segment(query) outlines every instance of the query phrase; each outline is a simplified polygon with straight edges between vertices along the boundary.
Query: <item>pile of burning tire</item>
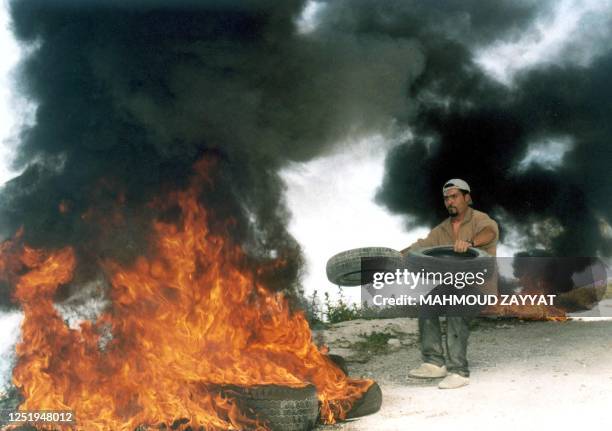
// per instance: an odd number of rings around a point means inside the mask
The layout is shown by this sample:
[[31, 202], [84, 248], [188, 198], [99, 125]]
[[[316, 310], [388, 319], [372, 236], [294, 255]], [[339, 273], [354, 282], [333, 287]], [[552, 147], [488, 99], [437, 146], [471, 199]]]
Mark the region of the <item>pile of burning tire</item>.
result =
[[[266, 385], [246, 388], [235, 386], [228, 386], [223, 389], [224, 394], [237, 400], [240, 407], [246, 410], [250, 410], [258, 414], [268, 425], [272, 431], [308, 431], [315, 427], [319, 419], [319, 407], [316, 389], [312, 384], [301, 388], [292, 388], [284, 386]], [[360, 399], [354, 403], [346, 418], [352, 419], [368, 415], [376, 412], [380, 409], [382, 402], [382, 393], [378, 383], [373, 383]]]
[[[275, 385], [265, 385], [248, 387], [225, 385], [219, 391], [224, 397], [236, 400], [239, 407], [244, 411], [249, 411], [264, 421], [270, 431], [310, 431], [319, 423], [319, 402], [315, 386], [311, 385], [299, 388]], [[354, 404], [345, 419], [352, 419], [368, 415], [376, 412], [380, 409], [382, 402], [382, 393], [378, 384], [374, 383]], [[169, 429], [185, 429], [190, 430], [191, 428], [181, 428], [188, 424], [188, 419], [174, 421]], [[37, 428], [27, 425], [13, 428], [17, 431], [37, 431]], [[330, 355], [330, 359], [338, 361], [337, 365], [346, 372], [341, 357]], [[10, 406], [13, 410], [18, 403], [19, 395], [15, 392]], [[145, 431], [151, 428], [139, 427], [136, 431]], [[0, 426], [8, 425], [0, 423]], [[2, 408], [6, 406], [1, 403]]]

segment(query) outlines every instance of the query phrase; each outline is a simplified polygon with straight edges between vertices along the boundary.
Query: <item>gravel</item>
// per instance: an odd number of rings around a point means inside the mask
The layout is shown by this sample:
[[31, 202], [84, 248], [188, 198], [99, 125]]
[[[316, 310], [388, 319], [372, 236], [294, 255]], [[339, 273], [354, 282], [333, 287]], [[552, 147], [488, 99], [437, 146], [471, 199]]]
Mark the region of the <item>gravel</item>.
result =
[[[532, 429], [555, 426], [564, 429], [588, 426], [592, 429], [609, 429], [611, 422], [608, 411], [612, 403], [612, 321], [594, 321], [587, 318], [562, 322], [478, 319], [471, 333], [468, 357], [470, 361], [471, 381], [469, 386], [455, 390], [438, 390], [436, 380], [421, 380], [407, 378], [407, 371], [420, 363], [415, 319], [388, 319], [384, 321], [366, 321], [344, 322], [318, 334], [318, 339], [328, 342], [331, 353], [345, 354], [351, 376], [374, 378], [383, 390], [383, 406], [380, 412], [358, 420], [331, 426], [319, 426], [319, 430], [363, 431], [367, 430], [458, 429], [493, 427], [497, 429]], [[372, 331], [394, 333], [399, 343], [393, 342], [385, 352], [372, 355], [356, 354], [350, 347], [361, 335]]]

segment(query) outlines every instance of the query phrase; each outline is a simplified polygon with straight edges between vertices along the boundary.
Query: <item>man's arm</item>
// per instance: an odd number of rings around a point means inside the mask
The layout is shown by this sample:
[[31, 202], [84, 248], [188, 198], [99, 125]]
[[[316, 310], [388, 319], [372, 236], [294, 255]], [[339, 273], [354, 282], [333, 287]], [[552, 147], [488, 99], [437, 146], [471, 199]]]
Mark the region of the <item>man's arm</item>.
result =
[[474, 230], [476, 233], [471, 240], [472, 243], [462, 240], [457, 240], [454, 245], [454, 250], [457, 252], [465, 252], [470, 247], [486, 247], [497, 241], [499, 237], [499, 229], [497, 223], [487, 215], [483, 213], [479, 213], [478, 218], [475, 222]]
[[476, 234], [472, 240], [472, 245], [475, 247], [480, 247], [488, 244], [497, 239], [498, 233], [492, 226], [488, 226]]
[[497, 238], [497, 233], [492, 227], [488, 226], [482, 230], [475, 235], [471, 241], [457, 240], [454, 245], [454, 251], [459, 252], [465, 252], [470, 247], [480, 247], [488, 244]]

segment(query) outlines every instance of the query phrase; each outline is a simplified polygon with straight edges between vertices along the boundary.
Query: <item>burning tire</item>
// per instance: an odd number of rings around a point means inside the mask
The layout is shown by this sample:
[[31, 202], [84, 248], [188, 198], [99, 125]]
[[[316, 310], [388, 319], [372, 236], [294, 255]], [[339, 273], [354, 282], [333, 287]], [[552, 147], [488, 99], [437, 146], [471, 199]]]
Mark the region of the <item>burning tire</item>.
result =
[[454, 251], [452, 246], [436, 246], [417, 249], [408, 252], [405, 261], [406, 268], [412, 272], [418, 272], [422, 270], [426, 272], [449, 272], [453, 273], [458, 272], [485, 272], [485, 278], [489, 277], [494, 273], [495, 265], [495, 259], [484, 251], [474, 248], [470, 248], [464, 253], [458, 253]]
[[346, 375], [348, 376], [349, 374], [348, 367], [345, 358], [339, 355], [333, 354], [328, 354], [328, 358]]
[[361, 398], [356, 401], [347, 415], [347, 419], [352, 419], [372, 414], [380, 410], [382, 403], [382, 392], [378, 384], [374, 382]]
[[273, 385], [250, 387], [226, 386], [222, 392], [227, 396], [236, 399], [243, 410], [252, 410], [262, 419], [267, 421], [272, 431], [305, 431], [313, 429], [319, 417], [319, 407], [316, 389], [312, 384], [301, 388], [295, 388]]
[[[372, 273], [380, 271], [391, 270], [401, 267], [403, 260], [401, 253], [393, 249], [382, 247], [365, 247], [344, 251], [333, 256], [327, 261], [326, 271], [329, 281], [335, 284], [343, 286], [359, 286], [364, 281], [370, 280]], [[367, 273], [362, 272], [362, 258], [374, 259], [385, 268], [369, 268]]]

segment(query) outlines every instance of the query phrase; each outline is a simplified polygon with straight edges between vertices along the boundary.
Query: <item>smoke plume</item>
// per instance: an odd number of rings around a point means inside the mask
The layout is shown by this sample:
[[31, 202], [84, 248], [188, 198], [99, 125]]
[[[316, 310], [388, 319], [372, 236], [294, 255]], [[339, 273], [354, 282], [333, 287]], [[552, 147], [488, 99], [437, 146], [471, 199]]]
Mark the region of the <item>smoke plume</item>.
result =
[[[410, 128], [413, 138], [390, 151], [386, 163], [386, 175], [376, 200], [394, 212], [410, 215], [414, 225], [434, 224], [441, 218], [440, 187], [447, 178], [462, 177], [472, 184], [477, 207], [490, 212], [506, 227], [516, 228], [535, 245], [544, 242], [558, 253], [585, 254], [610, 253], [610, 239], [600, 232], [612, 217], [612, 205], [606, 195], [612, 188], [612, 177], [608, 175], [612, 104], [607, 79], [612, 69], [612, 55], [604, 49], [587, 62], [531, 68], [506, 87], [490, 78], [474, 61], [475, 49], [521, 35], [536, 20], [551, 13], [553, 2], [411, 1], [340, 0], [327, 2], [278, 1], [114, 0], [22, 0], [10, 2], [14, 33], [29, 51], [19, 70], [21, 92], [36, 104], [35, 122], [21, 131], [14, 167], [24, 172], [0, 190], [0, 238], [9, 238], [23, 226], [24, 240], [33, 246], [55, 247], [73, 245], [82, 264], [85, 280], [97, 277], [96, 262], [108, 256], [126, 262], [144, 251], [150, 220], [174, 215], [154, 213], [148, 203], [165, 192], [186, 185], [195, 162], [203, 157], [215, 159], [214, 184], [201, 198], [219, 221], [236, 219], [231, 235], [257, 260], [279, 256], [289, 263], [270, 283], [290, 288], [297, 285], [301, 260], [299, 246], [286, 230], [288, 212], [278, 171], [290, 161], [306, 161], [326, 153], [338, 141], [397, 128]], [[549, 166], [529, 159], [534, 150], [565, 144], [565, 154]], [[297, 24], [306, 6], [317, 6], [312, 30], [302, 32]]]
[[298, 281], [301, 260], [299, 246], [286, 230], [288, 212], [283, 197], [284, 186], [277, 173], [288, 161], [305, 161], [323, 153], [339, 140], [392, 127], [394, 117], [407, 116], [411, 108], [403, 91], [422, 70], [423, 57], [415, 41], [381, 35], [357, 35], [349, 33], [299, 33], [296, 22], [305, 5], [299, 1], [131, 1], [21, 0], [10, 3], [14, 32], [30, 52], [19, 68], [20, 91], [37, 105], [34, 124], [22, 130], [14, 168], [24, 172], [0, 190], [0, 237], [9, 238], [22, 226], [24, 242], [36, 247], [75, 246], [84, 280], [97, 277], [97, 261], [107, 257], [127, 262], [144, 251], [150, 220], [173, 214], [155, 214], [148, 203], [165, 192], [186, 185], [194, 163], [203, 156], [215, 159], [214, 184], [200, 199], [222, 225], [229, 218], [236, 220], [231, 235], [257, 260], [280, 257], [287, 263], [285, 270], [272, 275], [269, 283], [291, 290]]
[[[444, 217], [440, 186], [450, 178], [465, 178], [472, 187], [476, 207], [492, 213], [506, 231], [517, 231], [524, 247], [545, 247], [556, 255], [577, 256], [608, 255], [612, 252], [610, 230], [612, 207], [606, 196], [612, 189], [612, 178], [608, 172], [612, 159], [612, 129], [605, 119], [612, 115], [612, 98], [609, 81], [612, 71], [612, 51], [603, 49], [593, 41], [590, 48], [596, 54], [587, 64], [572, 62], [534, 66], [518, 74], [510, 85], [502, 85], [484, 73], [474, 60], [476, 49], [500, 39], [510, 39], [536, 19], [549, 11], [550, 5], [543, 3], [508, 2], [504, 4], [477, 2], [448, 2], [451, 7], [443, 9], [423, 1], [418, 8], [405, 7], [402, 13], [390, 13], [388, 2], [367, 2], [370, 14], [351, 14], [350, 26], [357, 31], [415, 35], [421, 41], [426, 63], [423, 73], [409, 86], [408, 95], [418, 102], [418, 109], [410, 124], [414, 133], [412, 139], [393, 149], [386, 158], [386, 176], [376, 198], [393, 212], [411, 215], [414, 225], [435, 224]], [[337, 20], [344, 21], [344, 14], [339, 10]], [[573, 47], [584, 43], [577, 36]], [[609, 29], [609, 15], [605, 20]]]

